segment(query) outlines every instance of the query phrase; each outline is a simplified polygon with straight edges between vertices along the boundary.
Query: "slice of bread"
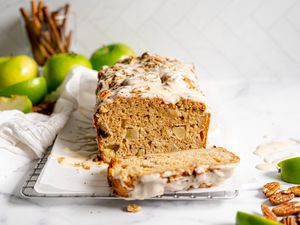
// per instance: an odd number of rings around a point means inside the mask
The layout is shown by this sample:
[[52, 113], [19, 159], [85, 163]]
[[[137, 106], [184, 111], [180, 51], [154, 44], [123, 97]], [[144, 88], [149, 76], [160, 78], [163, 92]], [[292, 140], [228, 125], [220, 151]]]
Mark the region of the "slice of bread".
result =
[[239, 157], [221, 147], [215, 147], [208, 149], [200, 149], [188, 150], [166, 153], [159, 153], [140, 156], [133, 156], [120, 159], [113, 159], [110, 164], [108, 170], [108, 181], [112, 188], [113, 193], [127, 199], [145, 199], [161, 195], [166, 192], [170, 192], [186, 190], [193, 188], [201, 188], [214, 186], [221, 183], [230, 177], [239, 161]]

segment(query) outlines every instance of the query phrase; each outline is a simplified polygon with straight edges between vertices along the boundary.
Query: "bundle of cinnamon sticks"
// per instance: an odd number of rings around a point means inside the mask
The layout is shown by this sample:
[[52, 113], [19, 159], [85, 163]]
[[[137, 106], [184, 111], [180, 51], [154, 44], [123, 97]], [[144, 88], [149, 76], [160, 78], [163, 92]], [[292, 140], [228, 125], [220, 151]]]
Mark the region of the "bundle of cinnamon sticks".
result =
[[54, 54], [60, 53], [69, 52], [70, 47], [73, 36], [73, 31], [66, 32], [67, 20], [70, 6], [67, 4], [63, 7], [53, 12], [49, 12], [48, 7], [40, 0], [37, 4], [35, 0], [34, 0], [31, 3], [31, 13], [27, 11], [21, 6], [20, 11], [24, 20], [27, 34], [28, 38], [30, 42], [32, 52], [35, 59], [39, 65], [43, 65], [50, 56]]

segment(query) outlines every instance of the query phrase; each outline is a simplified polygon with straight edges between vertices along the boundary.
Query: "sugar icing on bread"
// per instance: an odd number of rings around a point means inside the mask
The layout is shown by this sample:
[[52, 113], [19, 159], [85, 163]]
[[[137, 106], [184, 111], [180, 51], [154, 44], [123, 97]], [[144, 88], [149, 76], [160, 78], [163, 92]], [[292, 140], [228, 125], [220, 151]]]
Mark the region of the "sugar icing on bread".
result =
[[128, 58], [118, 63], [111, 67], [104, 67], [104, 69], [99, 72], [98, 95], [98, 104], [99, 108], [107, 102], [112, 102], [115, 98], [120, 97], [160, 98], [166, 103], [176, 104], [181, 98], [194, 100], [204, 104], [206, 100], [204, 95], [200, 90], [196, 78], [194, 65], [183, 63], [173, 58], [163, 57], [156, 55], [152, 55], [147, 52], [136, 58]]

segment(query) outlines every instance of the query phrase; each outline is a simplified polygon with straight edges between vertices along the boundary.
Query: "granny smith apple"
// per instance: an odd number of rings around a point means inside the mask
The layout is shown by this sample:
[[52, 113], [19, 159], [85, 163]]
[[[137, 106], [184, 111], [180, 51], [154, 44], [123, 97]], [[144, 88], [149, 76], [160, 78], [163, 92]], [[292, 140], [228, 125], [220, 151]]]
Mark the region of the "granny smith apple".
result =
[[280, 225], [281, 223], [268, 219], [261, 216], [250, 214], [243, 212], [238, 211], [236, 215], [236, 225]]
[[17, 83], [35, 78], [38, 74], [38, 66], [36, 62], [30, 57], [25, 55], [18, 55], [20, 56], [5, 57], [1, 57], [0, 60], [0, 88], [3, 88]]
[[300, 184], [300, 157], [295, 157], [293, 158], [287, 159], [282, 161], [278, 163], [278, 165], [280, 168], [281, 179], [286, 182], [296, 184]]
[[116, 43], [118, 44], [112, 44], [104, 46], [95, 51], [92, 55], [90, 59], [91, 62], [94, 70], [101, 70], [104, 65], [111, 66], [115, 64], [118, 60], [128, 57], [132, 56], [136, 56], [134, 52], [131, 48], [124, 44]]
[[32, 104], [30, 100], [27, 96], [22, 96], [14, 95], [9, 98], [10, 97], [0, 97], [0, 111], [7, 110], [11, 110], [16, 109], [21, 111], [25, 113], [30, 112], [31, 112], [32, 106]]
[[35, 105], [41, 102], [44, 98], [47, 93], [47, 88], [46, 79], [43, 77], [38, 77], [31, 80], [25, 81], [9, 86], [5, 88], [0, 89], [0, 96], [4, 96], [9, 97], [12, 95], [23, 95], [28, 96], [31, 101], [33, 105]]
[[57, 54], [50, 57], [46, 62], [44, 66], [44, 78], [45, 76], [47, 82], [48, 92], [54, 91], [63, 81], [72, 68], [79, 65], [89, 68], [92, 68], [90, 61], [84, 56], [80, 54], [70, 53], [60, 53], [62, 54]]

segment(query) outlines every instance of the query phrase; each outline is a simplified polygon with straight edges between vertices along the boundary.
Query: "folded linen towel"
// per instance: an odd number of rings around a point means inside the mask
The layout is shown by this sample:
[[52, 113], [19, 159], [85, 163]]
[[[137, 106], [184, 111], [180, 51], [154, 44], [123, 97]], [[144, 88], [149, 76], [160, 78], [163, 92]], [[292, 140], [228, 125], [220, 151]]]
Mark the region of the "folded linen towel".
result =
[[[16, 169], [34, 159], [40, 158], [45, 151], [53, 142], [56, 136], [66, 123], [71, 113], [79, 107], [85, 108], [94, 105], [95, 100], [93, 97], [96, 87], [97, 75], [96, 71], [79, 66], [74, 68], [69, 74], [62, 85], [58, 89], [56, 95], [60, 94], [53, 113], [49, 116], [37, 113], [31, 113], [25, 114], [16, 110], [4, 111], [0, 111], [0, 178], [7, 175]], [[81, 99], [85, 97], [84, 101]], [[87, 101], [87, 96], [89, 97]]]

